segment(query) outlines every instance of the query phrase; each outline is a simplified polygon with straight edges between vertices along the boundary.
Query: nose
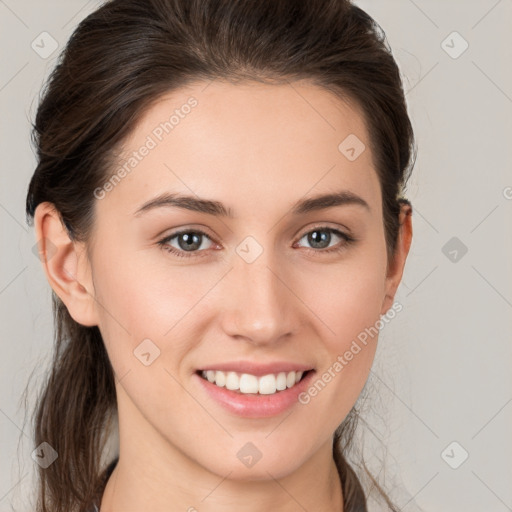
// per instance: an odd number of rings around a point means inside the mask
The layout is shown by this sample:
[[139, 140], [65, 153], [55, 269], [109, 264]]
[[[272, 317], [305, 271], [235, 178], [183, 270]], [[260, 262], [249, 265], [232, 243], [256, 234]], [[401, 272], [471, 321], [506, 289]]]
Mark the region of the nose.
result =
[[294, 295], [291, 273], [283, 270], [284, 266], [278, 266], [272, 259], [269, 251], [264, 251], [255, 261], [249, 263], [235, 254], [233, 263], [233, 267], [224, 280], [222, 294], [226, 299], [220, 307], [222, 316], [221, 321], [224, 332], [233, 337], [243, 339], [251, 343], [259, 345], [272, 344], [277, 342], [297, 331], [301, 316], [298, 310], [300, 302]]

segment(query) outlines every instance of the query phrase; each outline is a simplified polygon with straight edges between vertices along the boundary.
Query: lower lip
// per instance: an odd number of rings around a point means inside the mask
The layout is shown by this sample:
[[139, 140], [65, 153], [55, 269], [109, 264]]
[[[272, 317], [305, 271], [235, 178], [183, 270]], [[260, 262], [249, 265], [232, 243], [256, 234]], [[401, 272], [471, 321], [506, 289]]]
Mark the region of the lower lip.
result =
[[229, 390], [224, 387], [220, 387], [212, 383], [195, 373], [194, 377], [198, 379], [206, 392], [212, 398], [228, 411], [236, 415], [247, 418], [264, 418], [278, 415], [292, 407], [294, 404], [298, 403], [298, 396], [307, 389], [316, 371], [312, 370], [307, 373], [307, 375], [291, 388], [268, 395], [262, 394], [244, 394]]

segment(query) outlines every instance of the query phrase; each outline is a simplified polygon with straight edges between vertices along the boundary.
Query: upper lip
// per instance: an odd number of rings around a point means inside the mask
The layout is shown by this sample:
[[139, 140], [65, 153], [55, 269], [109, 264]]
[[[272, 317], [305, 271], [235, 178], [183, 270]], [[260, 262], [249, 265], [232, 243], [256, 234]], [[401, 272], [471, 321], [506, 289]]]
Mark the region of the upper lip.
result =
[[312, 366], [307, 364], [295, 363], [287, 361], [277, 361], [264, 364], [248, 361], [234, 361], [230, 362], [222, 362], [213, 364], [200, 368], [199, 371], [218, 370], [226, 372], [229, 371], [240, 373], [245, 373], [257, 376], [263, 376], [269, 374], [277, 374], [281, 372], [302, 371], [313, 370]]

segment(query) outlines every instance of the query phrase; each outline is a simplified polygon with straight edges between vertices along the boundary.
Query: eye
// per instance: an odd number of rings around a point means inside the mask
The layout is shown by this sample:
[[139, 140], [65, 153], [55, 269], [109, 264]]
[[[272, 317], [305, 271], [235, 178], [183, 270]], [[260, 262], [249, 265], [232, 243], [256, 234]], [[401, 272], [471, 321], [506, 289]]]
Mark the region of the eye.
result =
[[[186, 257], [199, 256], [198, 252], [200, 253], [205, 251], [198, 251], [199, 248], [205, 249], [202, 242], [204, 238], [212, 241], [208, 235], [202, 231], [198, 230], [192, 230], [184, 230], [170, 235], [159, 241], [158, 244], [160, 246], [165, 250], [179, 257]], [[168, 244], [176, 238], [177, 247]]]
[[[180, 257], [200, 257], [206, 255], [205, 249], [211, 248], [211, 245], [205, 248], [203, 243], [205, 239], [213, 242], [209, 235], [200, 230], [187, 229], [172, 234], [157, 242], [158, 245], [168, 252]], [[340, 252], [346, 248], [350, 243], [355, 242], [354, 238], [336, 229], [325, 226], [319, 226], [304, 234], [299, 240], [306, 238], [308, 243], [312, 245], [311, 249], [306, 246], [306, 250], [318, 254]], [[333, 236], [342, 239], [337, 245], [329, 246], [333, 239]], [[175, 240], [177, 247], [170, 243]]]
[[[354, 238], [336, 229], [325, 226], [318, 226], [303, 235], [300, 240], [306, 238], [308, 243], [311, 244], [312, 248], [305, 248], [309, 251], [312, 251], [318, 253], [324, 253], [339, 252], [346, 248], [346, 246], [355, 241]], [[329, 246], [333, 238], [333, 233], [335, 238], [341, 238], [341, 242], [334, 246]]]

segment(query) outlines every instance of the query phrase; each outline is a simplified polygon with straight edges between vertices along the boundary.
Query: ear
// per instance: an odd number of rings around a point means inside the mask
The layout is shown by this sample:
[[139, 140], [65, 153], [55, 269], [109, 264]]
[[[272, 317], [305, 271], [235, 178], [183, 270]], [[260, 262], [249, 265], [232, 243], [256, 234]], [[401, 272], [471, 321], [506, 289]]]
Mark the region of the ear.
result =
[[98, 325], [91, 270], [84, 244], [72, 241], [61, 219], [60, 215], [53, 204], [48, 202], [43, 202], [37, 206], [34, 216], [35, 233], [38, 245], [40, 259], [47, 278], [51, 287], [63, 302], [72, 318], [78, 323], [85, 326], [91, 326]]
[[412, 239], [412, 207], [408, 202], [401, 205], [399, 220], [400, 225], [395, 253], [388, 265], [385, 287], [385, 295], [382, 306], [381, 315], [385, 314], [393, 304], [396, 291], [401, 281], [406, 260], [410, 247]]

